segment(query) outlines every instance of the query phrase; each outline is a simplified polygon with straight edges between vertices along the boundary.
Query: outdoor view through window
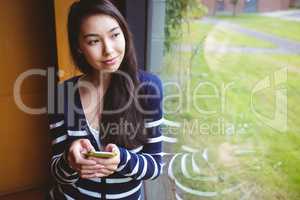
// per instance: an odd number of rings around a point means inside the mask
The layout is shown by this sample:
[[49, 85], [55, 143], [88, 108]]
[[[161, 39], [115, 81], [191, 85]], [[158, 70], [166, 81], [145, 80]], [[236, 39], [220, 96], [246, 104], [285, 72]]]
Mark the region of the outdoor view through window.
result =
[[167, 163], [164, 167], [164, 172], [173, 188], [170, 192], [174, 199], [194, 200], [205, 199], [253, 199], [257, 200], [276, 199], [293, 200], [300, 199], [300, 122], [299, 89], [300, 57], [300, 2], [286, 0], [202, 0], [167, 0], [164, 5], [164, 51], [160, 66], [153, 67], [152, 71], [159, 75], [163, 81], [164, 91], [164, 121], [162, 126], [165, 146], [163, 155]]

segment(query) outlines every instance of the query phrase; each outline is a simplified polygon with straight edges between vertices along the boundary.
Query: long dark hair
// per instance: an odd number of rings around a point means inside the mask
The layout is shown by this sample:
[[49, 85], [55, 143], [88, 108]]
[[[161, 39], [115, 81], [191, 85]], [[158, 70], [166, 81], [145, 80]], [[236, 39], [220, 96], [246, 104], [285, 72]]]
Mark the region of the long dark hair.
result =
[[[126, 105], [131, 97], [135, 100], [131, 102], [136, 102], [136, 98], [135, 91], [139, 85], [137, 62], [136, 55], [133, 43], [132, 35], [124, 18], [115, 6], [109, 0], [82, 0], [72, 4], [68, 18], [68, 32], [70, 49], [73, 60], [80, 71], [85, 74], [92, 73], [92, 68], [83, 56], [78, 50], [78, 40], [81, 24], [85, 18], [92, 15], [101, 14], [107, 15], [115, 19], [123, 32], [125, 39], [125, 54], [122, 62], [118, 70], [130, 77], [130, 81], [119, 73], [112, 73], [110, 84], [104, 96], [103, 112], [100, 117], [99, 126], [100, 128], [101, 142], [105, 144], [111, 143], [131, 149], [143, 144], [146, 142], [144, 122], [142, 113], [137, 109], [134, 103], [132, 103], [124, 110], [118, 113], [110, 114], [105, 113], [105, 111], [113, 111], [122, 108]], [[112, 124], [119, 124], [118, 133], [112, 133], [111, 131], [107, 131]], [[135, 128], [136, 134], [132, 135], [132, 130], [128, 131], [123, 122], [124, 122]]]

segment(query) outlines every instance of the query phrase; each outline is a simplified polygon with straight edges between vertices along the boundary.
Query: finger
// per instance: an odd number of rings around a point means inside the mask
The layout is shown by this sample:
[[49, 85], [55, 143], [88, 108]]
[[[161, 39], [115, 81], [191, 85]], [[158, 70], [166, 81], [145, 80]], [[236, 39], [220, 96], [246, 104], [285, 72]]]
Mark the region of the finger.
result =
[[114, 173], [115, 172], [108, 169], [104, 168], [105, 169], [102, 169], [96, 172], [97, 173], [103, 174], [107, 176], [108, 176]]
[[99, 177], [98, 174], [94, 173], [93, 174], [89, 174], [81, 175], [80, 177], [83, 179], [95, 178]]
[[105, 168], [114, 172], [116, 171], [117, 167], [117, 165], [108, 165], [106, 166], [105, 167]]
[[116, 159], [112, 158], [99, 158], [91, 157], [90, 159], [101, 165], [107, 166], [105, 165], [112, 165], [117, 163]]
[[76, 163], [77, 164], [82, 166], [83, 165], [95, 165], [98, 163], [96, 161], [89, 159], [85, 159], [84, 157], [80, 156], [78, 158], [77, 156]]
[[80, 172], [83, 174], [87, 174], [98, 173], [96, 172], [102, 173], [108, 175], [109, 175], [115, 172], [116, 167], [115, 165], [111, 165], [108, 167], [103, 167], [105, 166], [97, 167], [97, 168], [93, 166], [94, 167], [90, 167], [86, 166], [85, 167], [80, 169]]
[[84, 179], [93, 178], [99, 178], [108, 176], [108, 175], [98, 172], [99, 173], [87, 174], [83, 175], [80, 177]]
[[96, 163], [96, 162], [92, 160], [86, 159], [84, 155], [78, 151], [75, 150], [73, 151], [71, 157], [72, 155], [73, 161], [74, 161], [76, 165], [95, 165]]
[[82, 170], [79, 172], [83, 175], [89, 175], [94, 174], [101, 171], [99, 170], [101, 169], [97, 169], [95, 170]]
[[96, 177], [100, 178], [105, 177], [109, 176], [101, 173], [96, 173]]
[[81, 170], [98, 170], [102, 168], [104, 168], [104, 166], [99, 164], [94, 164], [96, 165], [83, 165], [81, 166]]

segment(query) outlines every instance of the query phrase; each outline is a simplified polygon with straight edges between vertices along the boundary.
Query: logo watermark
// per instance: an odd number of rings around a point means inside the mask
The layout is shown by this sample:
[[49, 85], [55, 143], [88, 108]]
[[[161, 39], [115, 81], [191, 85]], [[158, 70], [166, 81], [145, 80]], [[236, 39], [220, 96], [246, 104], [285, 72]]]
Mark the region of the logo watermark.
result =
[[[132, 103], [142, 114], [149, 115], [163, 111], [167, 115], [173, 115], [191, 111], [200, 115], [210, 117], [215, 115], [216, 121], [211, 123], [197, 122], [197, 130], [204, 134], [209, 130], [210, 133], [223, 134], [228, 134], [229, 130], [237, 130], [236, 126], [237, 122], [231, 123], [220, 117], [230, 111], [230, 102], [227, 95], [235, 88], [240, 87], [236, 81], [217, 83], [205, 80], [200, 80], [196, 83], [192, 84], [190, 78], [183, 87], [178, 82], [164, 82], [160, 85], [154, 82], [143, 82], [135, 88], [133, 83], [129, 75], [121, 71], [116, 71], [124, 80], [133, 93], [129, 95], [126, 103], [115, 110], [101, 110], [105, 114], [115, 114], [125, 111]], [[67, 106], [74, 110], [73, 114], [78, 113], [82, 114], [92, 112], [99, 109], [95, 103], [99, 101], [99, 95], [95, 95], [96, 87], [88, 81], [80, 81], [80, 85], [70, 81], [66, 84], [56, 84], [56, 72], [53, 67], [46, 69], [34, 69], [28, 70], [19, 75], [14, 84], [14, 100], [19, 109], [26, 113], [35, 115], [40, 114], [51, 114], [58, 113], [62, 114], [65, 110], [64, 97], [67, 96], [68, 100]], [[250, 104], [249, 109], [254, 116], [262, 123], [278, 131], [283, 132], [287, 131], [287, 90], [286, 86], [287, 78], [287, 68], [283, 68], [272, 73], [256, 83], [248, 95]], [[21, 89], [24, 82], [32, 76], [42, 76], [47, 78], [47, 106], [39, 108], [33, 108], [23, 102], [21, 95]], [[254, 101], [258, 93], [264, 92], [265, 89], [273, 89], [275, 99], [274, 116], [266, 116], [257, 109]], [[76, 103], [76, 93], [81, 86], [91, 96], [90, 100], [85, 108], [85, 112]], [[158, 103], [153, 110], [149, 110], [144, 108], [141, 103], [152, 99]], [[213, 106], [203, 106], [202, 102], [213, 102]], [[194, 121], [189, 123], [193, 127], [187, 127], [187, 130], [192, 130], [196, 123]], [[171, 93], [166, 93], [162, 98], [162, 91], [173, 89]], [[99, 74], [101, 80], [109, 72], [103, 72]], [[141, 92], [146, 88], [152, 92], [148, 94]], [[58, 75], [65, 73], [62, 71], [58, 71]], [[172, 103], [172, 107], [165, 106]]]

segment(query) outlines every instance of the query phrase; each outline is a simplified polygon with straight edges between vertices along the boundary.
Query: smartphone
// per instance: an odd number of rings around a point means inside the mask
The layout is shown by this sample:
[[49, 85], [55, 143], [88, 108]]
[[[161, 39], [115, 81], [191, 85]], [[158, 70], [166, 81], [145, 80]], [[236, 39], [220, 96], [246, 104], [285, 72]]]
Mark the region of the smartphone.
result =
[[111, 158], [117, 155], [117, 153], [116, 152], [112, 152], [98, 151], [91, 151], [85, 154], [85, 155], [89, 157], [104, 158]]

